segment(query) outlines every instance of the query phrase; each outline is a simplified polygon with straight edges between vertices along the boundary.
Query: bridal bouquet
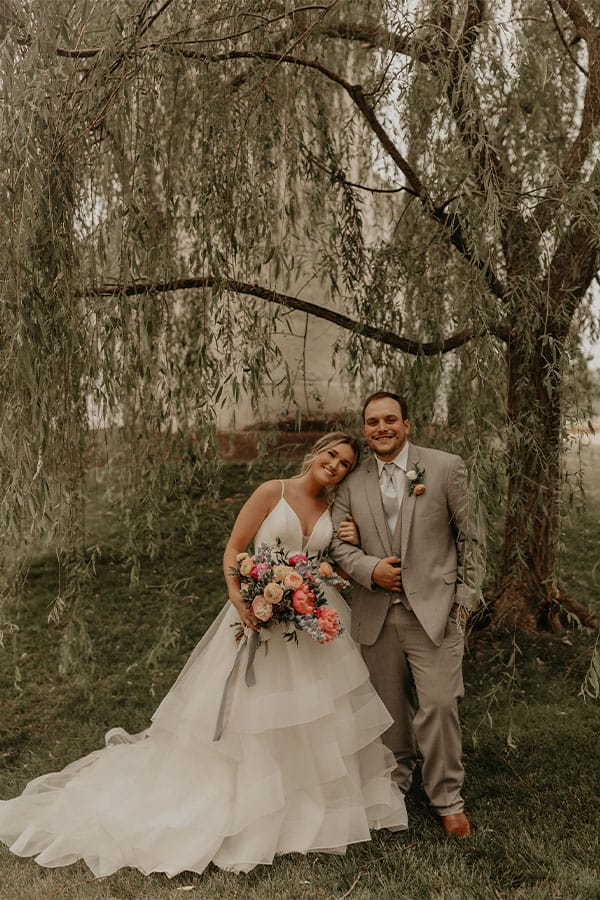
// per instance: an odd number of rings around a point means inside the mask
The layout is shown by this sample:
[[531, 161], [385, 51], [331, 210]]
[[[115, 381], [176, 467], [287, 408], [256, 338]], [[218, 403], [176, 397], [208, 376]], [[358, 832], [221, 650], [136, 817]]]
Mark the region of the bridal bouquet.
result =
[[240, 577], [242, 596], [247, 606], [251, 608], [261, 628], [261, 641], [267, 638], [262, 632], [276, 622], [284, 625], [284, 639], [297, 641], [297, 630], [303, 631], [320, 643], [326, 643], [334, 639], [342, 633], [343, 627], [336, 610], [327, 604], [323, 589], [324, 584], [342, 588], [349, 584], [335, 573], [330, 563], [323, 556], [309, 557], [303, 553], [287, 554], [278, 540], [277, 545], [260, 544], [252, 556], [246, 553], [238, 554], [236, 567], [232, 572]]

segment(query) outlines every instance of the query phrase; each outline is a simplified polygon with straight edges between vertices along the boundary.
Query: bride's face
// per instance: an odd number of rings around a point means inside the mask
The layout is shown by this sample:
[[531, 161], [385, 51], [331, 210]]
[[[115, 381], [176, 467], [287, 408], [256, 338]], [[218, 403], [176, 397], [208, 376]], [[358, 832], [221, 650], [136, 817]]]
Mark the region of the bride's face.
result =
[[315, 457], [311, 466], [312, 473], [325, 485], [337, 485], [352, 468], [355, 457], [354, 451], [350, 445], [345, 443], [338, 443], [319, 452]]

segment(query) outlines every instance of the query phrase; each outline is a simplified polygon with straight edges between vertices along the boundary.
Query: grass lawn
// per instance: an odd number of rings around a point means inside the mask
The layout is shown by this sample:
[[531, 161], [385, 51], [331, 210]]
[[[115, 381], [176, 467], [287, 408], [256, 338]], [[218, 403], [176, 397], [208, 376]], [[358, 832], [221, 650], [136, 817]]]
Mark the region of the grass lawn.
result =
[[[578, 696], [595, 641], [595, 635], [571, 633], [565, 636], [502, 638], [483, 650], [472, 646], [465, 663], [467, 695], [463, 708], [467, 804], [474, 826], [473, 836], [464, 842], [445, 839], [418, 786], [409, 800], [410, 831], [403, 834], [375, 833], [370, 843], [351, 847], [343, 857], [320, 854], [281, 857], [271, 866], [238, 876], [212, 869], [199, 876], [186, 873], [173, 879], [158, 875], [146, 877], [127, 868], [106, 879], [95, 879], [83, 864], [49, 871], [0, 849], [0, 898], [19, 900], [54, 898], [261, 898], [310, 898], [478, 900], [482, 898], [522, 898], [528, 900], [600, 897], [599, 787], [600, 704]], [[82, 605], [94, 645], [86, 679], [74, 680], [58, 674], [60, 626], [47, 625], [47, 611], [56, 593], [57, 563], [51, 554], [38, 557], [31, 568], [21, 609], [17, 641], [0, 653], [0, 798], [15, 796], [33, 776], [56, 769], [102, 744], [104, 731], [117, 723], [132, 731], [141, 730], [224, 599], [220, 558], [224, 540], [249, 483], [245, 468], [229, 467], [220, 508], [206, 511], [206, 525], [189, 545], [177, 529], [177, 509], [164, 517], [175, 538], [165, 557], [143, 563], [140, 580], [132, 585], [122, 555], [123, 535], [118, 516], [92, 506], [93, 539], [103, 549]], [[564, 586], [600, 613], [600, 443], [585, 449], [582, 458], [588, 494], [588, 510], [577, 510], [565, 532]], [[93, 496], [102, 497], [105, 473], [97, 472]], [[17, 665], [21, 678], [19, 690], [14, 685]], [[260, 469], [250, 477], [260, 481]]]

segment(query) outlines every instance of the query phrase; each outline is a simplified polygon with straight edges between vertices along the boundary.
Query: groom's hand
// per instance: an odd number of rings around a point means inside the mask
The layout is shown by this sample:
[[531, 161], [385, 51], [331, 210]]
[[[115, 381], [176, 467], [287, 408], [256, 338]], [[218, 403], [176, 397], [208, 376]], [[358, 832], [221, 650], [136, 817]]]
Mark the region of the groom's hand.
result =
[[371, 578], [373, 583], [387, 590], [399, 593], [402, 587], [401, 569], [400, 567], [401, 561], [399, 557], [393, 556], [394, 557], [382, 558], [373, 570]]

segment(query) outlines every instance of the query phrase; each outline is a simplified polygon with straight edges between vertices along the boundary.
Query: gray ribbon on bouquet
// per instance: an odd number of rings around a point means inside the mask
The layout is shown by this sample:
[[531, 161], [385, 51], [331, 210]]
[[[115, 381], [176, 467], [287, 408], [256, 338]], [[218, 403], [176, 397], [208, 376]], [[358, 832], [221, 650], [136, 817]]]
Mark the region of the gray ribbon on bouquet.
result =
[[226, 723], [231, 703], [231, 690], [235, 681], [241, 660], [242, 653], [247, 643], [248, 647], [248, 655], [245, 674], [245, 682], [248, 687], [254, 686], [256, 682], [254, 667], [254, 660], [259, 641], [258, 632], [252, 630], [249, 637], [244, 637], [241, 641], [233, 665], [225, 682], [223, 690], [214, 734], [213, 741], [219, 741]]

